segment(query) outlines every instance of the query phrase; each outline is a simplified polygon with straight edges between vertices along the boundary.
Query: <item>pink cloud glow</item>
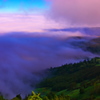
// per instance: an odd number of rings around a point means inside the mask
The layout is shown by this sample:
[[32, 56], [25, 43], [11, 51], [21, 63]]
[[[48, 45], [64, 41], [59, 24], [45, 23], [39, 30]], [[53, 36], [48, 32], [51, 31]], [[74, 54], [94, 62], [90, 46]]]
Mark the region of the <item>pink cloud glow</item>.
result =
[[52, 16], [55, 20], [59, 21], [57, 20], [64, 21], [66, 23], [70, 23], [72, 27], [72, 25], [82, 26], [80, 25], [85, 26], [100, 26], [100, 0], [51, 0], [52, 2], [51, 12], [49, 16]]
[[44, 29], [59, 28], [63, 27], [61, 26], [57, 23], [55, 21], [46, 19], [43, 15], [28, 15], [14, 14], [1, 14], [0, 17], [0, 33], [14, 32], [18, 31], [16, 32], [43, 32]]

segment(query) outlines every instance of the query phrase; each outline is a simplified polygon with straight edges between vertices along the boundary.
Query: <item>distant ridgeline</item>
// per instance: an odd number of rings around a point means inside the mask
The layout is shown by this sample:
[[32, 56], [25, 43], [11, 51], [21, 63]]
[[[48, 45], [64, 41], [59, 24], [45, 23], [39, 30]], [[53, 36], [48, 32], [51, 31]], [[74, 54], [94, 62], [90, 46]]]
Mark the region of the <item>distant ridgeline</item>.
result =
[[[26, 97], [24, 100], [100, 100], [100, 58], [98, 57], [95, 58], [93, 58], [90, 60], [88, 59], [81, 62], [72, 64], [73, 63], [63, 65], [61, 66], [48, 69], [49, 75], [43, 81], [38, 84], [36, 90], [33, 91], [38, 92], [38, 93], [34, 94], [36, 93], [32, 92], [33, 94]], [[21, 100], [20, 94], [14, 98], [11, 100]], [[0, 100], [5, 100], [1, 95]]]
[[86, 44], [86, 46], [87, 50], [91, 51], [91, 52], [100, 54], [100, 37], [98, 38], [92, 39], [91, 41]]
[[[73, 46], [78, 47], [84, 50], [85, 51], [89, 51], [96, 54], [100, 54], [100, 37], [92, 39], [91, 39], [87, 41], [79, 41], [75, 41], [71, 43]], [[79, 39], [81, 40], [81, 38]]]

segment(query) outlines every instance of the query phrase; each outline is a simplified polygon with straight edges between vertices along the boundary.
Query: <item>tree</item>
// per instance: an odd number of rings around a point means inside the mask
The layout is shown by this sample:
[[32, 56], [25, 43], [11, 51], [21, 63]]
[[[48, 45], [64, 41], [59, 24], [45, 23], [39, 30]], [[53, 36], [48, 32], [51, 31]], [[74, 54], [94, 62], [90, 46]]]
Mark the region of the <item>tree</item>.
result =
[[16, 96], [16, 97], [11, 100], [22, 100], [21, 96], [19, 95]]
[[0, 100], [6, 100], [2, 97], [4, 96], [0, 96]]
[[33, 90], [32, 93], [33, 94], [28, 97], [28, 100], [42, 100], [44, 99], [40, 98], [40, 93], [36, 94]]
[[49, 100], [49, 99], [46, 95], [44, 98], [43, 96], [43, 100]]
[[82, 94], [86, 91], [84, 91], [84, 87], [80, 87], [80, 94]]

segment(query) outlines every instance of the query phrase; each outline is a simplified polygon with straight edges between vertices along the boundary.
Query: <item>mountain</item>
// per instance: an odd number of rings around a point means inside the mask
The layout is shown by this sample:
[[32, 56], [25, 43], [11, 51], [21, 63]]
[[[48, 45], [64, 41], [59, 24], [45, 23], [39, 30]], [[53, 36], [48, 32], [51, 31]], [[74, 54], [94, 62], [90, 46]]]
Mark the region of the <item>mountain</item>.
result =
[[[33, 93], [29, 95], [24, 98], [23, 100], [100, 100], [100, 59], [99, 57], [95, 57], [97, 58], [87, 59], [81, 62], [72, 64], [73, 63], [63, 65], [61, 66], [47, 69], [48, 74], [49, 75], [45, 78], [38, 84], [36, 89], [34, 91], [36, 92], [31, 92]], [[14, 98], [10, 100], [22, 100], [22, 99], [20, 95], [18, 95]], [[5, 100], [1, 94], [0, 99], [1, 100]]]
[[[50, 99], [42, 99], [45, 100], [76, 100], [100, 100], [100, 95], [99, 97], [100, 91], [100, 58], [97, 57], [90, 60], [89, 59], [85, 60], [82, 62], [71, 64], [66, 64], [58, 67], [52, 68], [51, 68], [48, 70], [50, 74], [49, 75], [48, 77], [41, 82], [38, 86], [39, 88], [41, 88], [36, 90], [44, 94], [41, 95], [45, 95]], [[57, 95], [59, 99], [52, 99], [56, 97], [49, 96], [51, 95]], [[63, 99], [60, 99], [61, 95]], [[70, 99], [67, 99], [67, 97], [70, 97]]]
[[77, 32], [78, 31], [87, 35], [91, 35], [96, 36], [94, 35], [99, 36], [100, 36], [100, 27], [80, 27], [76, 28], [71, 28], [57, 29], [50, 29], [47, 31], [57, 32], [58, 31], [62, 31], [73, 32]]
[[67, 38], [67, 44], [69, 42], [70, 45], [76, 48], [79, 48], [85, 51], [88, 51], [92, 53], [100, 55], [100, 37], [88, 38], [90, 37], [71, 37]]

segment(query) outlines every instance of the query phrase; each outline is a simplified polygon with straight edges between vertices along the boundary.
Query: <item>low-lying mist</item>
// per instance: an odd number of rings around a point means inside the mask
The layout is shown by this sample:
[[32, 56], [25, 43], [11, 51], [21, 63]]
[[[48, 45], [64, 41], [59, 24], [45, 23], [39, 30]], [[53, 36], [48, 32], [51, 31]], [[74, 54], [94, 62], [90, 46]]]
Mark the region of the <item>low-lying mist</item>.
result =
[[[22, 96], [26, 95], [32, 91], [35, 87], [36, 83], [37, 83], [47, 74], [44, 74], [44, 70], [48, 68], [53, 67], [59, 66], [66, 63], [72, 63], [81, 61], [81, 60], [94, 57], [99, 56], [88, 51], [84, 51], [80, 48], [77, 46], [71, 44], [78, 42], [77, 43], [88, 41], [90, 40], [87, 38], [74, 38], [76, 37], [66, 38], [48, 37], [45, 36], [41, 37], [34, 36], [34, 37], [30, 35], [28, 36], [23, 35], [19, 36], [6, 35], [0, 37], [0, 93], [6, 97], [7, 98], [12, 98], [19, 94], [23, 95]], [[76, 44], [79, 45], [81, 44]]]

